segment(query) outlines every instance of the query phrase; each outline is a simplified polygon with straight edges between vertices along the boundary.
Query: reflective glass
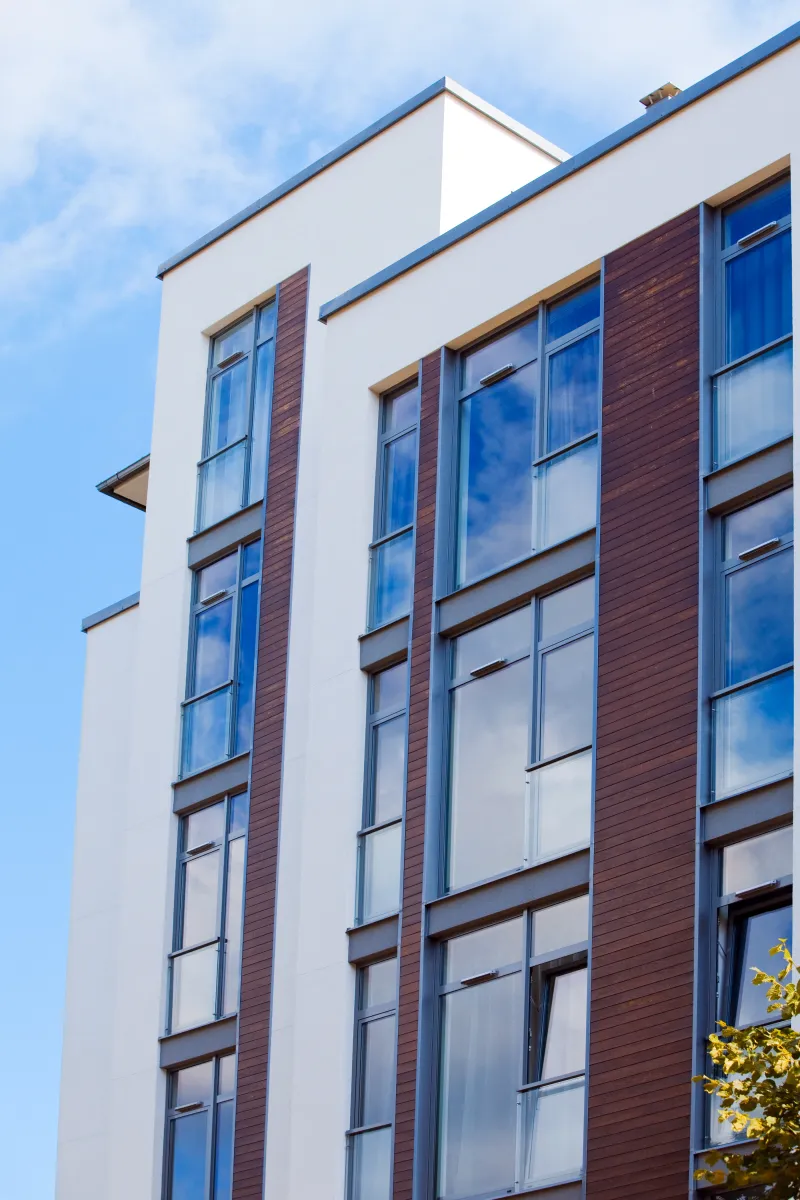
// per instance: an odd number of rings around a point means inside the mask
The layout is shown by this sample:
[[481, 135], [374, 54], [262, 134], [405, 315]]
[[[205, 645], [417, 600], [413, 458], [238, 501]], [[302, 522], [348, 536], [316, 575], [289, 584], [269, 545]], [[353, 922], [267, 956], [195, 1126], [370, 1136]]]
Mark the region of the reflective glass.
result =
[[452, 719], [448, 862], [449, 888], [455, 888], [497, 875], [521, 866], [524, 852], [524, 811], [529, 750], [530, 672], [528, 660], [521, 661], [457, 688], [452, 695]]
[[599, 393], [599, 332], [595, 332], [551, 355], [548, 362], [547, 451], [552, 451], [596, 430], [598, 425]]
[[717, 699], [714, 703], [715, 765], [715, 794], [717, 798], [767, 781], [792, 771], [793, 733], [793, 671], [788, 671]]
[[213, 1200], [231, 1200], [232, 1190], [234, 1100], [227, 1100], [216, 1107], [216, 1134]]
[[397, 979], [397, 958], [393, 957], [370, 965], [363, 970], [363, 1008], [392, 1005], [396, 1002]]
[[790, 180], [786, 178], [778, 183], [751, 196], [726, 210], [724, 216], [723, 245], [727, 247], [735, 243], [740, 239], [772, 222], [789, 215], [791, 210]]
[[451, 939], [446, 943], [444, 983], [455, 983], [485, 971], [512, 965], [521, 961], [523, 954], [523, 919], [520, 917]]
[[243, 547], [242, 554], [242, 579], [246, 580], [252, 577], [260, 575], [261, 563], [261, 540], [248, 543]]
[[385, 624], [409, 613], [411, 608], [413, 529], [377, 547], [373, 552], [374, 590], [374, 602], [373, 627]]
[[793, 425], [792, 390], [793, 349], [789, 341], [717, 377], [714, 382], [715, 462], [718, 467], [792, 435]]
[[541, 1071], [541, 1079], [551, 1079], [585, 1069], [587, 1014], [587, 968], [559, 974], [549, 980], [544, 1047]]
[[757, 560], [744, 567], [727, 575], [725, 581], [725, 685], [732, 685], [792, 661], [793, 657], [793, 557], [791, 548]]
[[481, 378], [508, 364], [518, 367], [536, 357], [538, 353], [538, 316], [491, 342], [464, 356], [462, 371], [462, 388], [468, 390], [477, 387]]
[[184, 819], [184, 850], [190, 850], [210, 842], [220, 842], [224, 834], [224, 826], [225, 820], [224, 803], [216, 803], [193, 813]]
[[216, 994], [218, 951], [217, 943], [175, 957], [172, 961], [172, 1015], [171, 1028], [172, 1032], [214, 1020], [216, 1013]]
[[236, 353], [248, 353], [252, 340], [252, 321], [249, 319], [215, 339], [213, 361], [215, 366]]
[[230, 833], [231, 837], [246, 833], [248, 825], [249, 813], [249, 792], [243, 792], [231, 798], [231, 806]]
[[544, 653], [541, 658], [540, 758], [548, 758], [592, 741], [594, 682], [594, 638], [591, 634]]
[[596, 525], [597, 497], [597, 442], [593, 441], [584, 444], [537, 467], [534, 472], [536, 509], [536, 548], [540, 549], [557, 544]]
[[206, 455], [212, 454], [244, 436], [247, 432], [248, 410], [247, 384], [248, 374], [248, 362], [246, 358], [219, 374], [212, 380], [211, 391]]
[[584, 943], [588, 940], [589, 928], [589, 895], [582, 895], [566, 901], [537, 910], [532, 915], [532, 955], [536, 958], [546, 955], [552, 956], [566, 948]]
[[192, 694], [201, 694], [227, 681], [231, 675], [230, 648], [233, 612], [233, 600], [231, 596], [197, 613], [195, 617], [195, 644]]
[[172, 1107], [178, 1107], [199, 1102], [206, 1104], [210, 1104], [213, 1093], [213, 1070], [214, 1064], [212, 1060], [208, 1060], [197, 1065], [180, 1070], [173, 1074], [173, 1094]]
[[240, 604], [239, 641], [237, 666], [238, 690], [235, 753], [240, 753], [249, 749], [252, 739], [254, 685], [257, 635], [258, 584], [254, 582], [242, 588]]
[[595, 603], [595, 578], [593, 576], [544, 597], [540, 602], [540, 641], [544, 642], [552, 640], [572, 628], [593, 622]]
[[201, 769], [227, 757], [230, 701], [230, 688], [226, 688], [185, 706], [183, 713], [183, 758], [182, 771], [184, 775]]
[[230, 842], [229, 847], [225, 926], [223, 1012], [232, 1013], [238, 1009], [242, 935], [245, 846], [245, 839], [241, 837]]
[[499, 659], [514, 659], [529, 652], [531, 639], [531, 608], [527, 606], [483, 625], [454, 639], [454, 678], [462, 678], [471, 672]]
[[392, 1132], [390, 1127], [358, 1134], [352, 1140], [352, 1200], [391, 1200], [391, 1166]]
[[371, 824], [377, 824], [402, 814], [405, 774], [406, 716], [401, 716], [376, 726], [373, 730], [374, 746], [374, 771]]
[[395, 439], [384, 446], [383, 483], [384, 489], [380, 537], [413, 523], [416, 485], [417, 433], [413, 431]]
[[393, 396], [384, 397], [382, 403], [382, 428], [384, 433], [389, 433], [407, 428], [417, 422], [419, 414], [419, 388], [416, 384], [409, 389]]
[[169, 1200], [206, 1200], [205, 1183], [208, 1112], [197, 1112], [172, 1120], [172, 1155]]
[[276, 305], [273, 301], [260, 309], [258, 316], [258, 340], [274, 337], [276, 320]]
[[217, 1094], [219, 1098], [223, 1098], [233, 1096], [234, 1092], [236, 1065], [236, 1053], [225, 1055], [219, 1059], [218, 1068], [218, 1085]]
[[187, 861], [183, 866], [183, 925], [181, 946], [188, 947], [209, 940], [217, 935], [219, 879], [221, 855], [219, 850], [214, 850]]
[[239, 509], [242, 504], [246, 444], [242, 441], [204, 464], [200, 470], [200, 501], [199, 528], [204, 529], [214, 524]]
[[761, 544], [774, 537], [791, 536], [793, 529], [793, 488], [788, 488], [742, 509], [724, 519], [724, 549], [723, 556], [726, 561], [735, 558], [741, 553]]
[[793, 873], [793, 844], [792, 827], [788, 826], [724, 847], [722, 855], [722, 895], [729, 895], [749, 889]]
[[365, 1022], [361, 1025], [362, 1048], [361, 1091], [361, 1109], [359, 1125], [370, 1125], [391, 1122], [394, 1109], [394, 1070], [396, 1031], [396, 1017], [392, 1015]]
[[515, 1174], [516, 1118], [516, 1094], [520, 1065], [520, 1021], [522, 1013], [522, 974], [516, 973], [446, 995], [443, 1000], [439, 1133], [438, 1196], [467, 1197], [513, 1189]]
[[274, 342], [270, 341], [259, 347], [256, 358], [256, 375], [251, 432], [251, 450], [248, 503], [254, 503], [264, 497], [266, 478], [266, 463], [269, 434], [270, 403], [273, 372]]
[[522, 1187], [532, 1187], [560, 1179], [580, 1175], [583, 1163], [584, 1117], [585, 1105], [583, 1079], [575, 1079], [527, 1091], [522, 1096], [524, 1141]]
[[785, 939], [791, 951], [792, 906], [786, 906], [757, 914], [746, 918], [740, 931], [742, 941], [739, 952], [736, 1006], [734, 1024], [738, 1026], [754, 1024], [776, 1019], [776, 1014], [768, 1012], [767, 984], [756, 985], [752, 981], [754, 968], [772, 974], [784, 964], [769, 956], [769, 950], [778, 944], [780, 939]]
[[792, 331], [791, 272], [791, 235], [789, 230], [755, 245], [726, 263], [726, 361], [733, 361]]
[[532, 808], [530, 860], [536, 861], [564, 853], [570, 848], [588, 844], [590, 840], [592, 753], [587, 751], [562, 759], [531, 772], [529, 776]]
[[368, 921], [377, 917], [398, 911], [400, 896], [400, 875], [402, 824], [398, 823], [366, 835], [363, 839], [363, 870], [361, 920]]
[[600, 282], [594, 282], [585, 287], [549, 304], [547, 311], [547, 342], [552, 342], [600, 317]]
[[227, 555], [199, 571], [197, 575], [197, 600], [200, 602], [217, 593], [231, 589], [236, 585], [238, 556], [235, 552]]
[[377, 673], [373, 679], [373, 688], [372, 711], [376, 713], [384, 711], [392, 711], [405, 707], [406, 701], [408, 670], [407, 661]]
[[531, 553], [531, 469], [538, 372], [534, 364], [477, 393], [462, 403], [460, 439], [460, 583], [471, 580]]

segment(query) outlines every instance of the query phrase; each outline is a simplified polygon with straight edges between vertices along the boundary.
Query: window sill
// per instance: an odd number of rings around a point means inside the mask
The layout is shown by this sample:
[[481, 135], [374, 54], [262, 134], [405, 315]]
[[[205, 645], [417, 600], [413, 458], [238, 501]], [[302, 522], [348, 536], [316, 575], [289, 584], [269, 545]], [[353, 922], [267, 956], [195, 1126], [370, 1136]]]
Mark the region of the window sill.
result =
[[702, 806], [703, 840], [707, 843], [722, 843], [741, 833], [758, 833], [790, 823], [793, 813], [793, 778], [790, 774], [785, 778], [760, 787], [706, 804]]
[[406, 616], [359, 636], [360, 666], [362, 671], [373, 672], [407, 659], [410, 628], [410, 616]]
[[397, 951], [399, 935], [399, 914], [393, 914], [347, 929], [348, 941], [348, 961], [354, 965], [362, 965]]
[[173, 813], [184, 814], [212, 800], [218, 799], [231, 791], [241, 790], [249, 783], [250, 761], [250, 750], [181, 779], [173, 783]]
[[226, 552], [232, 550], [241, 543], [261, 533], [263, 525], [263, 501], [259, 500], [254, 504], [240, 510], [188, 538], [188, 565], [190, 569], [197, 570]]
[[162, 1069], [171, 1069], [187, 1066], [193, 1063], [236, 1048], [238, 1027], [238, 1015], [232, 1015], [159, 1038], [160, 1050], [160, 1065]]
[[793, 476], [792, 456], [793, 452], [793, 441], [790, 437], [710, 472], [705, 478], [707, 510], [714, 515], [722, 514], [735, 508], [742, 504], [751, 502], [791, 484]]

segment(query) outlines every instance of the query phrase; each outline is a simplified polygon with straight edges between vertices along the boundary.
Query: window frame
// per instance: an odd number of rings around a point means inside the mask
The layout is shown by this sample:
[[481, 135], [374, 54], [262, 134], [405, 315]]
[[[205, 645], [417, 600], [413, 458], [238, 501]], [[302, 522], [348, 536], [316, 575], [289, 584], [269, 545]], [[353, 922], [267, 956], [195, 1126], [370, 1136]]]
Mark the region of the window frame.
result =
[[[394, 1111], [391, 1121], [366, 1125], [360, 1124], [364, 1085], [365, 1047], [364, 1027], [370, 1023], [393, 1016], [395, 1021], [395, 1036], [392, 1080], [396, 1086], [397, 1062], [397, 1026], [399, 975], [399, 955], [395, 952], [356, 968], [355, 1003], [350, 1102], [350, 1125], [345, 1134], [346, 1142], [346, 1188], [345, 1193], [349, 1200], [353, 1197], [355, 1182], [355, 1168], [354, 1159], [356, 1142], [359, 1135], [388, 1128], [392, 1131], [391, 1138], [392, 1149], [394, 1142]], [[396, 964], [396, 986], [394, 996], [390, 1002], [369, 1007], [365, 1005], [367, 971], [373, 966], [393, 959]]]
[[213, 1062], [211, 1099], [207, 1102], [201, 1102], [187, 1111], [179, 1111], [173, 1106], [178, 1073], [187, 1067], [177, 1067], [168, 1072], [167, 1084], [163, 1182], [161, 1192], [163, 1200], [172, 1200], [172, 1174], [174, 1159], [174, 1126], [183, 1118], [203, 1112], [208, 1114], [206, 1137], [204, 1173], [204, 1198], [212, 1200], [217, 1148], [217, 1113], [221, 1103], [231, 1103], [234, 1108], [233, 1127], [235, 1132], [236, 1103], [238, 1071], [238, 1062], [234, 1066], [234, 1085], [231, 1098], [219, 1096], [220, 1065], [222, 1060], [229, 1057], [237, 1058], [236, 1050], [202, 1059], [200, 1064], [209, 1061]]

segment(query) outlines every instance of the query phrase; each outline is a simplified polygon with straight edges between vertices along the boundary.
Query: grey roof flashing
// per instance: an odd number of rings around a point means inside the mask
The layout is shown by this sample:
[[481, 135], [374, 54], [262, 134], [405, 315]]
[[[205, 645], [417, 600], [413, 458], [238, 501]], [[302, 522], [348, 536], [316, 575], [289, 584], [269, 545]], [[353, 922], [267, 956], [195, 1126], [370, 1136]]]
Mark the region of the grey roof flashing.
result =
[[121, 600], [84, 618], [81, 623], [81, 630], [85, 632], [101, 623], [139, 605], [140, 595], [138, 591]]
[[672, 118], [685, 108], [732, 81], [800, 40], [799, 21], [732, 62], [664, 102], [653, 104], [639, 117], [516, 190], [465, 221], [437, 237], [321, 306], [318, 319], [322, 322], [486, 226], [644, 133], [660, 122]]
[[281, 199], [433, 99], [447, 92], [558, 161], [563, 161], [567, 156], [565, 152], [446, 76], [418, 93], [367, 127], [195, 241], [160, 265], [156, 274], [160, 278], [234, 229]]

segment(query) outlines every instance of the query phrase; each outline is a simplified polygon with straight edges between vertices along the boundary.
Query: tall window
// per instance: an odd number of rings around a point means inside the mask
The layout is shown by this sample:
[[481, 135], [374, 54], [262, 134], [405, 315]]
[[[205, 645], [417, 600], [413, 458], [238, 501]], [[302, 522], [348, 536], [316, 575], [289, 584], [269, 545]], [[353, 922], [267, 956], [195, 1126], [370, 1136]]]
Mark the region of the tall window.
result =
[[713, 701], [715, 749], [714, 797], [718, 798], [788, 775], [793, 769], [793, 489], [789, 488], [727, 516], [721, 522], [721, 535], [718, 636], [718, 689]]
[[587, 1012], [588, 897], [582, 896], [451, 940], [444, 945], [440, 992], [441, 1016], [437, 1196], [447, 1200], [517, 1191], [579, 1177], [582, 1171]]
[[199, 465], [197, 528], [202, 530], [264, 497], [270, 407], [273, 371], [276, 306], [271, 302], [213, 340], [208, 377], [203, 457]]
[[400, 878], [403, 804], [405, 788], [406, 736], [406, 713], [408, 670], [405, 662], [376, 674], [371, 681], [368, 725], [363, 827], [359, 834], [359, 875], [357, 921], [364, 922], [398, 911], [400, 902]]
[[536, 602], [454, 639], [451, 651], [450, 705], [451, 709], [447, 886], [454, 889], [561, 854], [589, 842], [590, 830], [594, 679], [594, 580], [593, 576], [542, 598]]
[[261, 542], [251, 542], [195, 573], [187, 693], [183, 708], [182, 774], [186, 775], [250, 749], [252, 737], [254, 682], [261, 555]]
[[464, 584], [596, 525], [596, 475], [600, 385], [600, 284], [595, 282], [557, 301], [541, 306], [533, 318], [463, 356], [460, 375], [460, 419], [459, 518], [457, 584]]
[[168, 1088], [168, 1148], [166, 1200], [230, 1200], [232, 1193], [232, 1170], [236, 1058], [234, 1053], [170, 1073]]
[[348, 1200], [389, 1200], [391, 1194], [392, 1138], [395, 1098], [397, 959], [392, 957], [359, 970], [357, 982], [354, 1086], [352, 1100], [352, 1126], [348, 1134]]
[[415, 382], [380, 398], [379, 445], [375, 513], [375, 534], [371, 549], [371, 568], [369, 624], [372, 629], [410, 613], [413, 573], [413, 532], [416, 492], [419, 407], [419, 382]]
[[790, 182], [787, 178], [723, 211], [721, 221], [720, 293], [723, 297], [718, 330], [718, 361], [721, 365], [714, 378], [715, 466], [721, 466], [792, 434], [792, 342]]
[[248, 817], [248, 796], [245, 792], [204, 808], [182, 819], [180, 832], [173, 947], [170, 962], [170, 1012], [169, 1027], [171, 1032], [208, 1022], [238, 1011], [242, 932], [245, 852]]

